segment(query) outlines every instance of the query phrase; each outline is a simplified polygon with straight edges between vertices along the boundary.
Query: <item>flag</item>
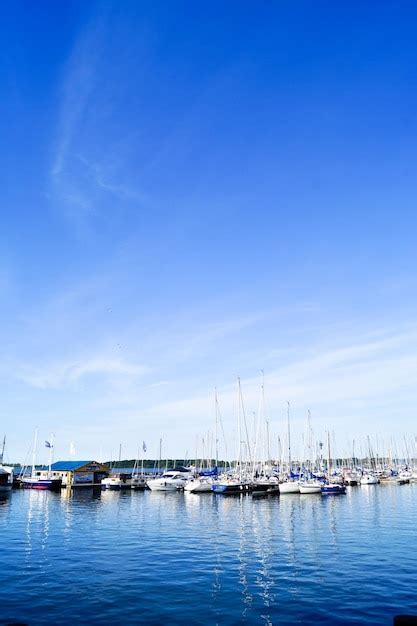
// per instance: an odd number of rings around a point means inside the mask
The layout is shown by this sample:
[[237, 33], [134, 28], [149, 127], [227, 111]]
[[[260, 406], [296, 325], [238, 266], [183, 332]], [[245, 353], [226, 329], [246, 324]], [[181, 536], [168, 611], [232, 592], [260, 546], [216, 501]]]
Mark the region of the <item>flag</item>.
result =
[[45, 441], [45, 447], [48, 448], [53, 448], [53, 444], [52, 446], [51, 443], [47, 441]]
[[143, 440], [143, 451], [146, 452], [147, 450], [146, 444]]
[[70, 442], [70, 446], [69, 451], [70, 456], [75, 456], [75, 448], [73, 442]]

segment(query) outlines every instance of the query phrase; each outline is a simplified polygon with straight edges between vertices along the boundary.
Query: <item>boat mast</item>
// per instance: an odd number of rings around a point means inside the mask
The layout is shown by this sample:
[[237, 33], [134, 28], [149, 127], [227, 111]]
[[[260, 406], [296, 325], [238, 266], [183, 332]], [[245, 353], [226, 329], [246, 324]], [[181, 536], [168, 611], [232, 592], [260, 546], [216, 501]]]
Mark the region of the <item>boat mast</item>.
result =
[[4, 435], [4, 437], [2, 445], [2, 451], [0, 457], [0, 465], [4, 464], [3, 463], [4, 455], [5, 446], [6, 442], [6, 435]]
[[261, 393], [260, 392], [257, 420], [255, 418], [255, 412], [253, 412], [254, 418], [253, 429], [254, 427], [255, 437], [253, 451], [252, 479], [254, 480], [257, 469], [257, 457], [261, 456], [261, 461], [260, 465], [262, 468], [263, 462], [262, 458], [263, 454], [262, 447], [258, 445], [260, 437], [260, 426], [262, 429], [264, 418], [264, 408], [263, 404], [264, 400], [263, 393], [263, 370], [261, 370], [262, 374]]
[[290, 403], [291, 402], [287, 401], [287, 422], [288, 442], [288, 472], [291, 477], [291, 449], [290, 428]]
[[215, 466], [217, 469], [218, 463], [218, 406], [217, 393], [217, 389], [215, 386], [214, 390], [215, 410]]
[[283, 463], [283, 453], [281, 439], [279, 435], [278, 436], [278, 456], [279, 472], [280, 476], [281, 474]]
[[53, 460], [54, 440], [54, 433], [50, 433], [50, 437], [49, 456], [49, 465], [48, 470], [49, 468], [49, 473], [51, 472], [51, 468]]
[[35, 465], [37, 448], [38, 430], [36, 426], [34, 436], [34, 440], [32, 456], [32, 470], [31, 474], [33, 478], [35, 474]]
[[159, 447], [159, 452], [158, 469], [158, 475], [160, 472], [161, 461], [162, 447], [162, 438], [160, 438]]
[[239, 383], [238, 387], [239, 389], [239, 402], [241, 406], [244, 426], [245, 430], [246, 442], [245, 441], [246, 451], [246, 470], [249, 462], [249, 468], [252, 464], [252, 460], [250, 440], [248, 430], [245, 410], [243, 401], [243, 397], [241, 387], [240, 378], [238, 379]]
[[[261, 371], [262, 375], [261, 398], [261, 403], [262, 409], [260, 417], [261, 417], [261, 426], [262, 432], [265, 432], [266, 437], [266, 441], [261, 442], [263, 443], [262, 457], [265, 457], [265, 452], [267, 458], [265, 463], [265, 458], [262, 459], [263, 468], [264, 474], [266, 470], [266, 466], [269, 462], [269, 423], [267, 419], [265, 420], [265, 388], [264, 384], [265, 380], [264, 371], [263, 368]], [[264, 425], [264, 421], [265, 423], [265, 431], [263, 431]]]
[[238, 454], [239, 479], [240, 482], [242, 480], [241, 459], [241, 426], [240, 405], [240, 379], [238, 376], [238, 441], [239, 445]]
[[331, 469], [331, 465], [330, 446], [330, 433], [331, 432], [327, 431], [328, 443], [328, 481], [330, 484]]

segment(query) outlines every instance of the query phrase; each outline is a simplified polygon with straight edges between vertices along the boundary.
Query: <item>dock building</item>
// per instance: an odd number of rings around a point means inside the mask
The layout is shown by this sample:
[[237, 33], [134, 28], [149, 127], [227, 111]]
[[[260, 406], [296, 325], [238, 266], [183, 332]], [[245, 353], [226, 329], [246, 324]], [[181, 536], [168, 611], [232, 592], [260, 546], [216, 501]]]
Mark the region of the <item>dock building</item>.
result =
[[61, 478], [62, 482], [62, 487], [85, 487], [100, 486], [103, 479], [109, 475], [109, 468], [104, 464], [94, 461], [57, 461], [51, 465], [51, 470], [46, 472], [51, 478]]

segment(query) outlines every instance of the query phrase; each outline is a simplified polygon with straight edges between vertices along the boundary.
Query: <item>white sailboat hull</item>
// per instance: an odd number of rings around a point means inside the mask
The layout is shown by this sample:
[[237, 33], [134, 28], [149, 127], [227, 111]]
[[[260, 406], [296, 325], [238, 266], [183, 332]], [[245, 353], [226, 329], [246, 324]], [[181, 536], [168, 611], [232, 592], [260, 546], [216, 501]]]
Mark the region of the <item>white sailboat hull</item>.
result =
[[279, 486], [279, 490], [280, 494], [291, 494], [300, 493], [300, 488], [298, 484], [299, 483], [289, 481], [288, 482], [280, 483]]
[[187, 482], [184, 487], [184, 491], [191, 493], [208, 493], [212, 492], [212, 481], [198, 479]]
[[378, 484], [379, 481], [378, 481], [377, 477], [370, 475], [366, 475], [361, 478], [360, 483], [362, 485], [371, 485]]
[[317, 482], [318, 483], [314, 482], [310, 483], [300, 483], [299, 488], [300, 494], [312, 494], [321, 493], [321, 484]]

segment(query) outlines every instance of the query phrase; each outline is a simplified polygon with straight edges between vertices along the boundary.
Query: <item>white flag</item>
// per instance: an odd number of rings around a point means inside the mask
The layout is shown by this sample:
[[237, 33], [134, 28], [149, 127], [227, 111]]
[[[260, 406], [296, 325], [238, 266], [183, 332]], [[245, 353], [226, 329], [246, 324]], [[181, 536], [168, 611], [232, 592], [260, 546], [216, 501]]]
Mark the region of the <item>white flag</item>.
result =
[[76, 452], [75, 450], [74, 443], [72, 442], [70, 442], [69, 455], [71, 456], [75, 456]]

